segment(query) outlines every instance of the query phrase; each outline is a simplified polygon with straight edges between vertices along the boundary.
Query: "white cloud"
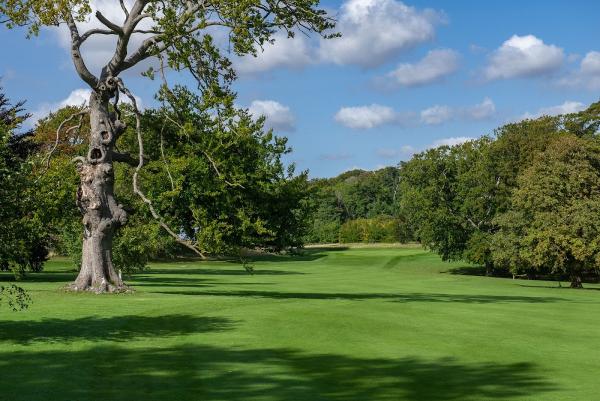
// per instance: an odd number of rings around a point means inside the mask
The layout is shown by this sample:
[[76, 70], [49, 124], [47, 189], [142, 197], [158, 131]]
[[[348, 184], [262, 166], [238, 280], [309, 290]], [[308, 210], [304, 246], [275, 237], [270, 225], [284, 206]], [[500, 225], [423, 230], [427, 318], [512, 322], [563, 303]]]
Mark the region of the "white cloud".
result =
[[559, 105], [547, 107], [540, 108], [537, 112], [533, 113], [528, 112], [522, 115], [518, 120], [529, 119], [534, 119], [543, 116], [555, 116], [565, 114], [575, 113], [584, 110], [586, 107], [586, 105], [580, 102], [572, 101], [566, 101]]
[[294, 131], [295, 127], [295, 118], [289, 107], [285, 106], [278, 102], [273, 100], [254, 100], [250, 105], [248, 109], [250, 114], [257, 118], [261, 116], [266, 117], [265, 126], [269, 129], [273, 129], [277, 131]]
[[455, 118], [455, 114], [453, 109], [448, 106], [435, 105], [429, 108], [422, 110], [420, 114], [422, 122], [429, 125], [436, 125], [441, 123], [446, 122]]
[[379, 126], [396, 122], [399, 116], [392, 108], [376, 104], [373, 104], [368, 106], [348, 107], [341, 108], [335, 115], [335, 120], [339, 123], [347, 127], [354, 129], [371, 129]]
[[337, 30], [341, 33], [342, 37], [329, 40], [322, 40], [319, 49], [320, 59], [342, 65], [351, 64], [367, 67], [372, 67], [380, 65], [402, 52], [420, 43], [431, 40], [435, 33], [435, 25], [442, 20], [442, 16], [434, 11], [427, 9], [421, 11], [406, 5], [400, 1], [390, 0], [348, 0], [342, 5], [338, 18]]
[[[55, 102], [45, 102], [39, 105], [37, 109], [32, 112], [32, 118], [27, 120], [34, 124], [39, 120], [47, 116], [52, 112], [55, 112], [62, 108], [69, 106], [82, 106], [87, 105], [91, 94], [91, 89], [80, 88], [73, 90], [65, 99]], [[144, 108], [142, 100], [138, 97], [134, 95], [137, 105], [140, 109]], [[120, 103], [131, 103], [129, 99], [125, 96], [120, 96]]]
[[431, 50], [423, 59], [414, 64], [405, 63], [401, 64], [393, 71], [387, 74], [387, 78], [391, 78], [392, 82], [400, 86], [409, 87], [425, 85], [438, 81], [456, 71], [459, 65], [459, 55], [456, 51], [448, 49]]
[[588, 52], [581, 62], [581, 72], [587, 74], [596, 75], [600, 75], [600, 52], [596, 51]]
[[358, 65], [364, 67], [373, 67], [378, 66], [408, 49], [433, 38], [435, 33], [435, 25], [444, 20], [442, 15], [430, 9], [418, 10], [395, 0], [346, 0], [337, 12], [332, 12], [339, 21], [335, 30], [342, 33], [341, 38], [315, 40], [308, 38], [298, 32], [293, 39], [289, 39], [285, 33], [275, 33], [275, 43], [263, 45], [263, 49], [258, 49], [257, 57], [250, 56], [234, 57], [234, 67], [242, 74], [255, 74], [278, 68], [299, 68], [318, 63], [332, 63], [342, 65]]
[[444, 138], [434, 141], [434, 143], [430, 146], [434, 148], [442, 146], [450, 146], [450, 147], [462, 144], [466, 142], [476, 140], [476, 138], [463, 136], [464, 137], [454, 137]]
[[495, 115], [496, 109], [494, 102], [489, 98], [486, 97], [482, 102], [473, 106], [455, 108], [444, 105], [436, 105], [421, 111], [420, 115], [422, 123], [429, 125], [436, 125], [459, 119], [466, 120], [481, 120], [490, 118]]
[[540, 39], [532, 35], [520, 36], [514, 35], [503, 43], [501, 47], [494, 51], [484, 72], [485, 77], [489, 80], [539, 76], [555, 71], [560, 68], [565, 57], [563, 49], [553, 45], [547, 45]]
[[491, 99], [486, 97], [482, 102], [482, 103], [469, 107], [464, 110], [464, 114], [469, 118], [475, 120], [482, 120], [490, 118], [495, 114], [496, 110], [495, 104]]
[[567, 76], [558, 81], [559, 85], [574, 88], [579, 88], [591, 90], [596, 90], [600, 89], [600, 52], [596, 51], [589, 51], [582, 60], [578, 69]]
[[293, 38], [288, 38], [284, 33], [278, 33], [274, 35], [275, 42], [272, 44], [265, 44], [262, 51], [259, 51], [256, 57], [249, 55], [234, 58], [234, 68], [241, 74], [252, 74], [259, 73], [281, 67], [294, 68], [301, 68], [314, 62], [314, 51], [310, 46], [309, 41], [302, 34], [298, 34]]
[[334, 117], [337, 122], [347, 127], [355, 129], [370, 129], [384, 125], [390, 124], [411, 125], [420, 122], [427, 125], [438, 125], [449, 121], [462, 120], [469, 121], [486, 119], [494, 116], [496, 111], [495, 103], [490, 99], [486, 97], [481, 103], [472, 106], [464, 107], [453, 107], [446, 105], [437, 105], [424, 109], [418, 114], [410, 111], [404, 112], [397, 111], [390, 107], [377, 104], [351, 107], [343, 107], [336, 113]]

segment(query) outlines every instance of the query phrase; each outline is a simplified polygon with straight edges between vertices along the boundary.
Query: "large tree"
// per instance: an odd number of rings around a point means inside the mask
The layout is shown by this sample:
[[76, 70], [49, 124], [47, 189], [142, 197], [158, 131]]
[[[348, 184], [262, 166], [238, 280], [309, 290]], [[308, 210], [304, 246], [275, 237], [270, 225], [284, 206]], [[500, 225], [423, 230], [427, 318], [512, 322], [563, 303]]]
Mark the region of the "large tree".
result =
[[[46, 0], [0, 1], [0, 17], [8, 27], [27, 26], [30, 34], [37, 34], [42, 26], [66, 25], [70, 34], [72, 60], [77, 74], [92, 89], [87, 108], [81, 112], [89, 114], [90, 126], [87, 155], [76, 158], [81, 183], [77, 195], [77, 203], [83, 215], [84, 231], [80, 274], [70, 288], [77, 291], [88, 290], [99, 292], [122, 291], [125, 287], [113, 265], [111, 254], [114, 232], [126, 223], [127, 213], [114, 197], [114, 162], [122, 162], [136, 165], [132, 182], [136, 194], [142, 198], [160, 224], [180, 242], [200, 253], [196, 241], [170, 229], [138, 185], [139, 173], [145, 162], [140, 117], [135, 98], [120, 77], [123, 72], [150, 58], [157, 57], [174, 70], [186, 70], [196, 79], [205, 99], [214, 102], [215, 113], [220, 117], [219, 103], [227, 99], [228, 85], [235, 76], [229, 60], [222, 55], [211, 34], [219, 32], [228, 39], [231, 49], [238, 55], [255, 54], [258, 48], [271, 41], [275, 32], [283, 30], [293, 37], [296, 32], [316, 32], [325, 36], [334, 24], [324, 10], [318, 8], [319, 0], [254, 0], [234, 1], [226, 0], [180, 1], [137, 0], [133, 2], [119, 1], [123, 14], [123, 21], [109, 20], [100, 9], [93, 14], [89, 0], [50, 1]], [[97, 77], [89, 70], [80, 48], [90, 37], [107, 34], [116, 38], [115, 51]], [[117, 107], [119, 94], [126, 96], [133, 104], [139, 143], [138, 157], [118, 152], [115, 148], [116, 142], [126, 130], [126, 126]], [[104, 27], [81, 32], [78, 23], [95, 17]], [[173, 103], [179, 102], [170, 89], [162, 88], [163, 100]], [[137, 49], [130, 51], [129, 46], [139, 34], [143, 39]]]

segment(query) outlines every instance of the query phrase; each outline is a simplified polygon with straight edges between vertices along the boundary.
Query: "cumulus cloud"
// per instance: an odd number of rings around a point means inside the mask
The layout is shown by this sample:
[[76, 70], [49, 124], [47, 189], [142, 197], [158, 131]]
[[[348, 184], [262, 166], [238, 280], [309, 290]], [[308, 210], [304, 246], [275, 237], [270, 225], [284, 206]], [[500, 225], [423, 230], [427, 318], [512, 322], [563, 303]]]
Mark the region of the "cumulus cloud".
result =
[[[58, 111], [60, 109], [69, 106], [82, 106], [87, 105], [92, 91], [89, 89], [80, 88], [73, 90], [65, 99], [55, 102], [45, 102], [39, 105], [37, 109], [32, 112], [32, 118], [29, 120], [33, 123], [47, 116], [52, 112]], [[140, 109], [143, 109], [143, 103], [141, 99], [134, 95], [137, 104]], [[123, 96], [119, 98], [121, 103], [130, 103], [129, 97]]]
[[421, 43], [431, 40], [435, 34], [435, 27], [444, 19], [443, 15], [430, 9], [420, 10], [395, 0], [346, 0], [335, 14], [338, 21], [336, 30], [342, 33], [342, 38], [312, 40], [299, 33], [292, 40], [282, 33], [274, 34], [275, 42], [259, 48], [257, 56], [234, 57], [234, 65], [241, 74], [257, 74], [277, 68], [301, 68], [308, 65], [320, 63], [332, 63], [340, 65], [356, 65], [364, 67], [374, 67], [380, 65], [401, 53]]
[[451, 120], [455, 118], [454, 111], [451, 107], [447, 106], [436, 105], [429, 108], [422, 110], [420, 114], [422, 122], [429, 125], [435, 125], [443, 123]]
[[471, 141], [476, 140], [476, 138], [472, 137], [460, 136], [462, 137], [452, 137], [439, 139], [433, 142], [433, 143], [430, 147], [434, 148], [442, 146], [454, 146], [462, 144]]
[[481, 103], [465, 109], [463, 114], [469, 118], [475, 120], [482, 120], [490, 118], [494, 116], [496, 111], [496, 108], [494, 103], [491, 99], [486, 97]]
[[488, 80], [505, 79], [523, 77], [531, 77], [544, 75], [557, 70], [562, 66], [565, 57], [563, 49], [556, 46], [546, 44], [540, 39], [532, 35], [520, 36], [514, 35], [504, 42], [501, 47], [494, 51], [489, 60], [489, 62], [484, 71], [484, 75]]
[[426, 85], [440, 80], [456, 71], [459, 65], [459, 55], [456, 51], [449, 49], [439, 49], [430, 51], [423, 59], [418, 62], [413, 64], [407, 63], [400, 64], [395, 70], [387, 74], [387, 78], [391, 79], [391, 83], [397, 85], [405, 87], [410, 87]]
[[559, 85], [568, 87], [592, 90], [596, 90], [600, 89], [600, 52], [596, 51], [589, 51], [581, 61], [578, 69], [565, 77], [559, 80]]
[[372, 67], [380, 65], [402, 52], [421, 43], [431, 40], [435, 33], [435, 27], [443, 18], [440, 14], [432, 10], [420, 10], [406, 5], [400, 1], [390, 0], [348, 0], [342, 5], [338, 18], [337, 30], [342, 33], [342, 37], [331, 40], [322, 40], [319, 51], [320, 59], [342, 65], [351, 64], [366, 67]]
[[289, 107], [285, 106], [278, 102], [273, 100], [254, 100], [250, 105], [248, 109], [251, 115], [257, 118], [263, 116], [266, 118], [265, 123], [266, 128], [278, 131], [285, 131], [290, 132], [295, 130], [295, 118]]
[[495, 115], [496, 109], [494, 102], [489, 98], [485, 98], [482, 102], [473, 106], [455, 108], [444, 105], [436, 105], [421, 111], [420, 115], [422, 123], [429, 125], [438, 125], [449, 121], [461, 119], [464, 120], [482, 120], [490, 118]]
[[494, 103], [491, 99], [486, 97], [481, 103], [472, 106], [464, 107], [453, 107], [446, 105], [437, 105], [424, 109], [418, 114], [412, 111], [402, 112], [397, 111], [390, 107], [377, 104], [351, 107], [342, 107], [335, 115], [335, 120], [339, 123], [347, 127], [355, 129], [370, 129], [389, 124], [413, 125], [419, 122], [428, 125], [438, 125], [449, 121], [460, 120], [471, 121], [492, 118], [496, 112], [496, 108]]
[[565, 114], [575, 113], [584, 110], [586, 107], [586, 105], [580, 102], [572, 101], [566, 101], [559, 105], [552, 106], [540, 108], [537, 112], [533, 113], [528, 112], [522, 115], [518, 120], [529, 119], [534, 119], [543, 116], [555, 116]]
[[376, 104], [372, 104], [367, 106], [349, 107], [343, 107], [335, 114], [335, 120], [339, 123], [347, 127], [354, 129], [369, 129], [384, 125], [393, 123], [398, 121], [400, 116], [392, 108]]

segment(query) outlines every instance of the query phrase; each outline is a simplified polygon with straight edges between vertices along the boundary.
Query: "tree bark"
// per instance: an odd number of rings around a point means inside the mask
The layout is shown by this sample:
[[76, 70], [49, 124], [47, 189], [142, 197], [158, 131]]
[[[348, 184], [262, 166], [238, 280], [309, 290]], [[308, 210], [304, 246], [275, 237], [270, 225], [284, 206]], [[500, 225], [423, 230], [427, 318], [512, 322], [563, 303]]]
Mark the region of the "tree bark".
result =
[[112, 243], [116, 230], [126, 222], [127, 216], [122, 206], [118, 204], [114, 196], [113, 150], [116, 140], [125, 127], [115, 114], [109, 112], [109, 101], [117, 89], [115, 83], [110, 78], [93, 90], [89, 102], [91, 130], [89, 136], [89, 149], [86, 157], [78, 159], [79, 163], [77, 168], [80, 176], [80, 184], [77, 194], [77, 204], [83, 216], [83, 242], [81, 268], [78, 277], [69, 287], [75, 291], [91, 291], [97, 293], [126, 291], [127, 288], [115, 270], [112, 261]]
[[576, 288], [578, 289], [583, 288], [581, 275], [577, 273], [572, 273], [571, 276], [571, 282], [570, 287], [572, 288]]

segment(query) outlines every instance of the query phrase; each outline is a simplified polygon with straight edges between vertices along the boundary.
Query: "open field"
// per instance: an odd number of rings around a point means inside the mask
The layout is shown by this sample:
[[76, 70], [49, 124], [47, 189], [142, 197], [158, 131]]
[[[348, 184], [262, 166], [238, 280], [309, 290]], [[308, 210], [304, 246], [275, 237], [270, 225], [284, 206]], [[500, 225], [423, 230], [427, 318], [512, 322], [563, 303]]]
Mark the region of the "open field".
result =
[[151, 270], [129, 281], [137, 290], [135, 294], [101, 295], [64, 293], [58, 289], [75, 276], [66, 261], [49, 262], [45, 273], [30, 275], [23, 285], [35, 300], [28, 311], [17, 313], [0, 310], [0, 375], [4, 397], [8, 400], [223, 400], [234, 401], [283, 400], [304, 401], [331, 400], [388, 401], [407, 400], [572, 400], [583, 401], [599, 399], [600, 387], [600, 286], [588, 285], [586, 290], [558, 289], [555, 283], [480, 277], [465, 274], [465, 264], [448, 264], [418, 248], [368, 248], [309, 249], [302, 257], [265, 257], [255, 262], [256, 274], [250, 276], [238, 265], [226, 262], [186, 262], [153, 264]]

